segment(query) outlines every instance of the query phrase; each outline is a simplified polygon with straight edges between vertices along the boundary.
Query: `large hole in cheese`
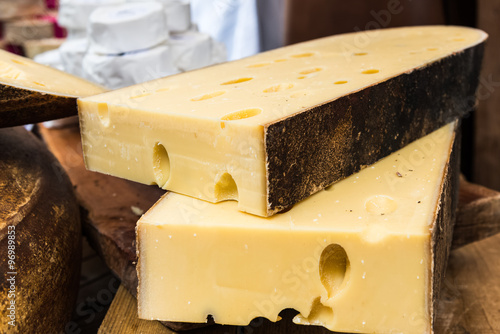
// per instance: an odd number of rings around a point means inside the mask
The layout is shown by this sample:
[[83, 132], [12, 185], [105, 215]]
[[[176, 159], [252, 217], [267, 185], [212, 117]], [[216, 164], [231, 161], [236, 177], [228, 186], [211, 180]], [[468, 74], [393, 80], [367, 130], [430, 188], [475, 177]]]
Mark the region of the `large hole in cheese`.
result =
[[326, 306], [321, 303], [321, 297], [317, 297], [313, 302], [310, 313], [307, 318], [308, 324], [315, 325], [323, 326], [325, 324], [331, 323], [334, 315], [331, 307]]
[[[258, 108], [247, 108], [249, 109], [245, 109], [237, 111], [227, 114], [220, 119], [223, 121], [228, 121], [239, 120], [248, 118], [256, 116], [262, 113], [262, 109]], [[224, 129], [225, 127], [225, 122], [221, 122], [221, 128]]]
[[170, 161], [168, 153], [164, 146], [160, 143], [156, 143], [154, 147], [153, 154], [153, 170], [156, 182], [158, 186], [163, 187], [167, 183], [170, 176]]
[[97, 107], [98, 115], [100, 120], [105, 127], [108, 127], [110, 122], [109, 115], [109, 109], [107, 104], [105, 103], [99, 103]]
[[230, 174], [226, 172], [220, 177], [215, 186], [215, 196], [217, 201], [232, 200], [238, 200], [238, 191], [237, 186], [233, 178]]
[[350, 270], [350, 263], [347, 254], [344, 249], [344, 248], [337, 244], [329, 244], [323, 251], [320, 258], [319, 274], [322, 283], [328, 293], [328, 298], [330, 298], [336, 294], [348, 277]]

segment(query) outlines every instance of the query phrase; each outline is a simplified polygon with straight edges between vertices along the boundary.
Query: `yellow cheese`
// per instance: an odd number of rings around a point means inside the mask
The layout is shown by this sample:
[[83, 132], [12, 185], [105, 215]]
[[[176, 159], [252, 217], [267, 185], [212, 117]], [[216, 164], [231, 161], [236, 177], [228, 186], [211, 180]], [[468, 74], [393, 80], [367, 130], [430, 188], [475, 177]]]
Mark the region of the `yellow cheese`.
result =
[[37, 63], [27, 58], [23, 57], [4, 51], [0, 51], [0, 85], [4, 85], [22, 89], [28, 89], [40, 93], [71, 97], [84, 97], [103, 93], [105, 90], [101, 87], [85, 80], [43, 65]]
[[449, 247], [450, 222], [447, 217], [455, 211], [451, 200], [441, 194], [452, 188], [448, 178], [457, 176], [452, 170], [448, 171], [455, 135], [455, 124], [451, 123], [352, 176], [301, 202], [288, 212], [265, 218], [238, 212], [234, 202], [212, 204], [169, 192], [139, 220], [137, 231], [139, 259], [138, 268], [139, 281], [138, 300], [140, 318], [186, 322], [205, 322], [209, 314], [220, 324], [245, 325], [257, 317], [265, 317], [275, 322], [283, 309], [292, 308], [301, 313], [293, 320], [298, 324], [322, 325], [333, 331], [371, 333], [430, 333], [432, 327], [434, 294], [439, 287], [438, 273], [445, 269], [435, 252]]
[[269, 216], [288, 207], [331, 184], [386, 156], [414, 140], [465, 114], [469, 110], [467, 98], [474, 96], [480, 67], [482, 44], [487, 36], [484, 32], [470, 28], [436, 26], [392, 29], [335, 36], [290, 46], [232, 62], [170, 77], [79, 100], [79, 106], [85, 162], [88, 169], [148, 184], [157, 184], [163, 188], [212, 202], [232, 199], [240, 201], [237, 209], [262, 216]]

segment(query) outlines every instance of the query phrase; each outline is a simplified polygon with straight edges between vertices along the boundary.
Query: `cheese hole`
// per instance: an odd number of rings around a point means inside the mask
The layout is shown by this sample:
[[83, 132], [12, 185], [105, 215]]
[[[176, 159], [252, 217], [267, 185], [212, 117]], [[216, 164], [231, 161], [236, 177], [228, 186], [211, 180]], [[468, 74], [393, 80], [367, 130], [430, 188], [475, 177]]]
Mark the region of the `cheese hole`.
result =
[[368, 199], [365, 203], [365, 208], [367, 212], [378, 215], [386, 215], [394, 212], [397, 208], [397, 202], [389, 196], [383, 195], [377, 195]]
[[270, 65], [269, 61], [264, 63], [260, 63], [248, 65], [245, 67], [250, 68], [257, 68], [264, 67]]
[[320, 258], [319, 271], [320, 278], [323, 285], [328, 293], [328, 298], [330, 298], [336, 294], [343, 286], [347, 281], [350, 271], [350, 262], [344, 248], [337, 244], [329, 244], [323, 251]]
[[97, 110], [99, 118], [101, 122], [105, 127], [109, 126], [109, 109], [107, 104], [105, 103], [98, 103]]
[[163, 92], [168, 91], [171, 89], [168, 87], [164, 88], [161, 88], [156, 90], [156, 92]]
[[363, 56], [369, 54], [366, 52], [357, 52], [359, 53], [354, 53], [354, 56]]
[[290, 89], [294, 87], [294, 85], [292, 84], [278, 84], [267, 88], [262, 91], [265, 93], [272, 93]]
[[307, 77], [305, 76], [300, 76], [296, 79], [304, 79]]
[[460, 41], [464, 41], [466, 39], [462, 38], [456, 38], [454, 39], [452, 40], [454, 41], [458, 41], [456, 42]]
[[153, 151], [153, 170], [155, 179], [158, 186], [163, 188], [169, 179], [170, 175], [170, 161], [168, 153], [164, 146], [158, 142], [155, 145]]
[[323, 305], [321, 302], [321, 297], [317, 297], [313, 302], [310, 313], [307, 317], [307, 322], [312, 325], [317, 325], [321, 326], [324, 324], [331, 323], [333, 319], [334, 315], [332, 308], [328, 306]]
[[216, 184], [214, 189], [215, 197], [217, 202], [227, 200], [238, 200], [238, 191], [237, 186], [233, 178], [230, 174], [226, 172], [219, 179]]
[[27, 65], [27, 64], [21, 61], [15, 59], [11, 59], [11, 61], [17, 64], [22, 65]]
[[131, 99], [135, 99], [149, 96], [150, 95], [152, 94], [150, 93], [145, 93], [143, 94], [137, 95], [130, 98]]
[[284, 62], [288, 60], [286, 59], [278, 59], [273, 62]]
[[429, 48], [426, 50], [431, 51], [436, 51], [439, 49], [437, 48]]
[[38, 82], [32, 82], [35, 84], [40, 86], [45, 87], [45, 84]]
[[363, 71], [362, 70], [362, 74], [374, 74], [379, 73], [379, 70], [377, 69], [372, 69]]
[[314, 53], [310, 52], [305, 52], [307, 53], [302, 53], [293, 55], [290, 57], [297, 58], [303, 58], [310, 57], [314, 55]]
[[251, 80], [254, 78], [248, 77], [244, 78], [241, 78], [229, 81], [220, 84], [223, 85], [230, 85], [234, 84], [243, 83]]
[[348, 81], [342, 80], [341, 81], [337, 81], [333, 84], [339, 85], [348, 83]]
[[227, 121], [239, 120], [248, 118], [256, 116], [262, 113], [262, 109], [258, 108], [248, 108], [250, 109], [245, 109], [234, 112], [227, 114], [221, 118], [222, 120]]
[[301, 74], [305, 75], [321, 71], [323, 69], [321, 68], [314, 68], [310, 69], [304, 70], [300, 72], [298, 73]]
[[224, 94], [226, 92], [224, 91], [219, 91], [207, 94], [206, 94], [192, 98], [191, 101], [201, 101], [206, 100], [220, 96]]

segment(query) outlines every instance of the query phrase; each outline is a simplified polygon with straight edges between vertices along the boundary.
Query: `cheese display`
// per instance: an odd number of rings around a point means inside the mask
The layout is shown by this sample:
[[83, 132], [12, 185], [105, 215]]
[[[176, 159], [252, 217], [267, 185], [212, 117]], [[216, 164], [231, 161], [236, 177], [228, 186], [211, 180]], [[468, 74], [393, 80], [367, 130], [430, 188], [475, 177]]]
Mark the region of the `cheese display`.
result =
[[73, 186], [61, 166], [40, 140], [22, 128], [0, 128], [0, 191], [2, 199], [0, 203], [0, 264], [2, 276], [0, 283], [0, 333], [61, 333], [67, 330], [75, 305], [80, 279], [81, 249], [81, 239], [80, 210], [73, 191]]
[[139, 287], [138, 292], [139, 318], [198, 323], [206, 322], [209, 314], [217, 324], [246, 325], [254, 318], [263, 317], [278, 322], [281, 310], [292, 308], [299, 312], [293, 322], [303, 325], [320, 325], [337, 332], [376, 333], [430, 333], [436, 310], [436, 302], [450, 247], [458, 192], [458, 174], [459, 140], [455, 140], [456, 123], [451, 123], [376, 163], [298, 204], [288, 212], [265, 218], [238, 212], [234, 201], [214, 204], [169, 192], [139, 220], [137, 230]]
[[78, 100], [85, 163], [88, 169], [148, 184], [156, 184], [165, 189], [213, 202], [238, 199], [238, 210], [262, 216], [270, 216], [371, 164], [471, 110], [477, 86], [486, 34], [479, 30], [460, 27], [429, 26], [380, 30], [340, 35], [293, 45], [236, 61], [178, 75]]
[[75, 115], [77, 114], [76, 98], [103, 93], [105, 89], [89, 82], [58, 70], [37, 63], [27, 58], [19, 56], [0, 50], [0, 127], [12, 126], [32, 123]]
[[160, 2], [145, 1], [147, 2], [127, 3], [115, 6], [106, 6], [96, 9], [91, 15], [89, 21], [89, 51], [93, 53], [102, 54], [119, 54], [127, 52], [147, 49], [158, 45], [164, 42], [168, 39], [168, 33], [165, 22], [164, 8]]

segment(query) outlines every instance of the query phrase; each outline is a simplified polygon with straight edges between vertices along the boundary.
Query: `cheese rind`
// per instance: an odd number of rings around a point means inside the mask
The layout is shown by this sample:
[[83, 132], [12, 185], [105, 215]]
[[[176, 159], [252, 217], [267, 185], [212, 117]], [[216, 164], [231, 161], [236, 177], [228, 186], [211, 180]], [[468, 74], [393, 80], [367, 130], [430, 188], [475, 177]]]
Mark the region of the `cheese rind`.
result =
[[297, 324], [322, 325], [333, 331], [372, 333], [431, 333], [435, 310], [435, 304], [451, 241], [451, 233], [456, 205], [458, 147], [455, 138], [456, 124], [449, 124], [371, 166], [298, 204], [288, 212], [268, 218], [262, 218], [238, 212], [232, 202], [212, 204], [169, 192], [139, 220], [137, 229], [139, 286], [138, 290], [139, 316], [145, 319], [192, 322], [204, 322], [210, 314], [217, 324], [247, 325], [255, 317], [264, 317], [276, 322], [282, 309], [293, 308], [301, 313], [294, 319]]
[[77, 111], [76, 98], [103, 93], [106, 89], [82, 79], [52, 68], [37, 63], [27, 58], [19, 56], [0, 50], [0, 127], [14, 126], [76, 115]]
[[[262, 216], [269, 216], [350, 175], [468, 112], [477, 86], [485, 34], [479, 30], [455, 27], [412, 27], [336, 36], [290, 46], [237, 61], [150, 82], [101, 95], [79, 100], [79, 106], [85, 162], [89, 169], [148, 184], [156, 183], [163, 188], [212, 202], [228, 199], [224, 194], [233, 194], [239, 201], [239, 210]], [[169, 167], [158, 181], [153, 165], [158, 159], [168, 161]], [[219, 192], [221, 177], [227, 174], [232, 178], [229, 188]], [[155, 145], [162, 145], [165, 153], [161, 159], [155, 155]], [[360, 44], [359, 39], [369, 36], [369, 42]]]

